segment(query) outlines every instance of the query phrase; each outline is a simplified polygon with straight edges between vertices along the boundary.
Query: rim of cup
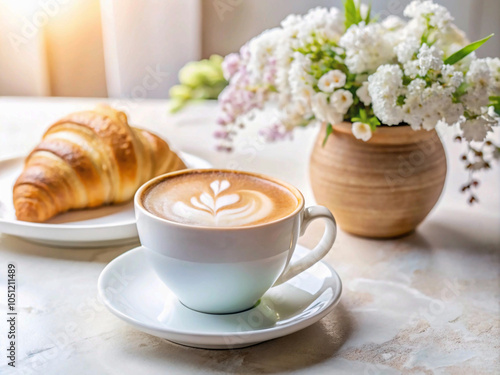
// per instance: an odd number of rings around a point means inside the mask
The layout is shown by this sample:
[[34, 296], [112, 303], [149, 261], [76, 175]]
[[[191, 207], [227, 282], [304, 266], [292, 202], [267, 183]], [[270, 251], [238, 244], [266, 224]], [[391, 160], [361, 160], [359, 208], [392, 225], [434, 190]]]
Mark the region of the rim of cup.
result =
[[[207, 169], [188, 169], [166, 173], [158, 176], [144, 183], [136, 192], [134, 198], [134, 203], [135, 207], [140, 209], [143, 214], [153, 219], [173, 225], [185, 228], [208, 230], [248, 230], [266, 226], [284, 221], [295, 215], [303, 209], [305, 202], [303, 195], [296, 187], [288, 183], [273, 177], [262, 174], [251, 172], [228, 169], [211, 168]], [[216, 172], [227, 173], [242, 174], [270, 181], [282, 186], [291, 192], [297, 198], [298, 202], [297, 207], [290, 213], [275, 220], [259, 224], [244, 226], [207, 226], [182, 223], [160, 217], [148, 211], [143, 204], [143, 198], [144, 194], [151, 186], [159, 183], [165, 179], [184, 174], [203, 173], [209, 172]]]

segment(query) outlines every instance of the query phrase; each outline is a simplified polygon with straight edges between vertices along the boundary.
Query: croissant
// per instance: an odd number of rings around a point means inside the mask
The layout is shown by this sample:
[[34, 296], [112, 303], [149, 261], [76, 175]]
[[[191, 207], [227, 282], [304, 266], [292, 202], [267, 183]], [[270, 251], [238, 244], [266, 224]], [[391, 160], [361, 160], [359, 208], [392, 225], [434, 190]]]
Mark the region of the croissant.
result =
[[186, 168], [183, 162], [169, 147], [165, 141], [150, 132], [129, 126], [127, 117], [124, 113], [103, 105], [92, 111], [78, 112], [71, 114], [52, 125], [46, 132], [40, 142], [26, 159], [23, 171], [15, 183], [13, 190], [13, 200], [17, 218], [24, 221], [42, 222], [58, 214], [69, 210], [95, 207], [107, 204], [124, 202], [130, 200], [141, 185], [148, 180], [160, 174]]

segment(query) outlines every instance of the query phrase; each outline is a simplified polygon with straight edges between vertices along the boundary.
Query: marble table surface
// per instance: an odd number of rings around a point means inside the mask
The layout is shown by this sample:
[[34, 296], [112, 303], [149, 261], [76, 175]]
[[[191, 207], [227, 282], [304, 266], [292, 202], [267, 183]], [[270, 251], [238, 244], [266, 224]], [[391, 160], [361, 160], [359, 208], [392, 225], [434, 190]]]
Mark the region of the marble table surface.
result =
[[[107, 263], [133, 246], [81, 249], [46, 247], [5, 235], [0, 235], [0, 374], [195, 374], [199, 373], [248, 374], [290, 373], [307, 374], [491, 374], [500, 372], [500, 193], [499, 165], [481, 178], [480, 205], [469, 207], [458, 190], [460, 183], [467, 178], [458, 160], [461, 146], [453, 142], [451, 134], [443, 130], [442, 135], [448, 156], [449, 172], [444, 193], [436, 207], [414, 234], [396, 240], [371, 240], [355, 237], [340, 231], [336, 242], [326, 259], [338, 272], [344, 283], [344, 291], [339, 305], [321, 321], [297, 333], [244, 349], [215, 351], [183, 347], [137, 331], [110, 314], [97, 298], [96, 280]], [[314, 203], [308, 180], [308, 158], [317, 129], [299, 130], [292, 141], [266, 145], [255, 137], [256, 127], [269, 121], [269, 113], [259, 116], [237, 143], [237, 151], [229, 155], [216, 153], [211, 135], [215, 128], [216, 106], [212, 103], [191, 106], [175, 116], [167, 114], [165, 101], [110, 101], [113, 105], [126, 110], [133, 124], [152, 129], [166, 137], [174, 147], [207, 159], [216, 167], [237, 168], [261, 172], [284, 179], [302, 189], [309, 204]], [[45, 128], [58, 118], [74, 110], [91, 108], [99, 99], [25, 98], [0, 98], [0, 158], [25, 154], [37, 143]], [[13, 370], [6, 365], [6, 268], [8, 262], [16, 262], [18, 269], [18, 328], [17, 369]], [[301, 240], [303, 244], [313, 246], [322, 226], [314, 225]]]

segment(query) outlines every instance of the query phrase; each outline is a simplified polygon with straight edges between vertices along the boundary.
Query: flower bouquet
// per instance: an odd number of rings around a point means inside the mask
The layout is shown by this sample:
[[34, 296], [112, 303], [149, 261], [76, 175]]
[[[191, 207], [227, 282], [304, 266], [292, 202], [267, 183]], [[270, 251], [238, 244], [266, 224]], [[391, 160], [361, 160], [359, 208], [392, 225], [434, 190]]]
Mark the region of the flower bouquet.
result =
[[499, 157], [499, 148], [489, 137], [500, 120], [500, 58], [476, 58], [474, 51], [489, 39], [492, 35], [471, 44], [463, 32], [452, 23], [453, 19], [447, 9], [431, 0], [419, 0], [411, 2], [404, 11], [407, 21], [393, 15], [381, 20], [371, 15], [371, 7], [352, 0], [344, 0], [344, 13], [336, 8], [314, 8], [304, 16], [290, 15], [276, 28], [267, 30], [244, 45], [239, 52], [226, 56], [223, 63], [224, 74], [229, 83], [219, 97], [221, 115], [217, 122], [223, 127], [214, 135], [220, 139], [219, 150], [231, 151], [235, 133], [255, 111], [263, 109], [267, 103], [277, 102], [280, 116], [261, 132], [268, 142], [289, 137], [293, 129], [319, 123], [324, 128], [323, 146], [334, 131], [336, 124], [348, 122], [351, 134], [356, 141], [375, 142], [372, 138], [383, 127], [405, 127], [417, 133], [434, 130], [439, 122], [456, 128], [457, 138], [467, 146], [462, 158], [470, 177], [461, 189], [470, 193], [469, 199], [471, 203], [477, 200], [471, 189], [478, 185], [472, 174], [476, 171], [489, 168], [492, 160]]

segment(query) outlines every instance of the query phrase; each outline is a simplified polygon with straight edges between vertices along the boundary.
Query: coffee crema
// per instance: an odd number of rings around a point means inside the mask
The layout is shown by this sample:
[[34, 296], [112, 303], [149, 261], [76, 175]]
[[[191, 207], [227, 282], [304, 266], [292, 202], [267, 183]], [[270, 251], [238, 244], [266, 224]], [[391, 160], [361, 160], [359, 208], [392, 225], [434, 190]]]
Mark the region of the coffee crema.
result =
[[165, 219], [185, 224], [216, 227], [230, 227], [249, 226], [271, 222], [287, 216], [297, 208], [300, 200], [290, 190], [276, 182], [248, 174], [236, 172], [215, 171], [185, 173], [170, 177], [157, 183], [148, 189], [143, 196], [143, 205], [150, 213]]

